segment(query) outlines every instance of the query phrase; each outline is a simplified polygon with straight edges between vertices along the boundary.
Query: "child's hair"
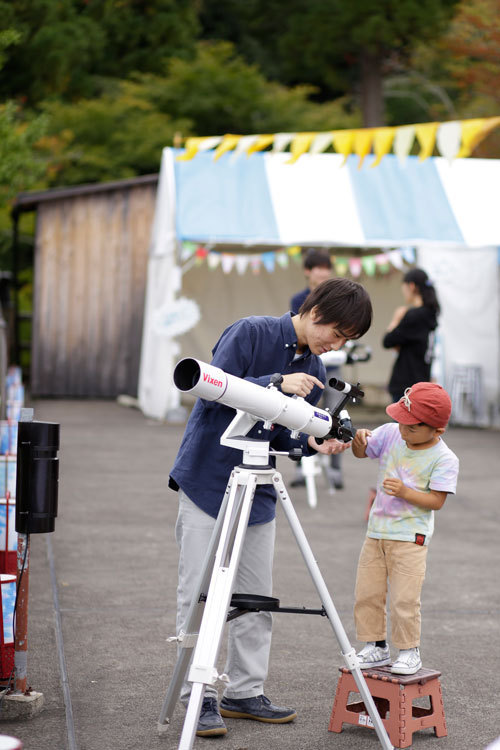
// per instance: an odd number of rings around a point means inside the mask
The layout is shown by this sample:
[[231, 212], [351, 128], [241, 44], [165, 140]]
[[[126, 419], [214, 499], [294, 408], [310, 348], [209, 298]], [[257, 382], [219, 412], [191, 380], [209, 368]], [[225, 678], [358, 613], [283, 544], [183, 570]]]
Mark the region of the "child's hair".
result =
[[315, 324], [328, 324], [335, 323], [340, 331], [351, 339], [360, 338], [370, 328], [372, 320], [372, 306], [370, 298], [364, 287], [357, 282], [343, 278], [334, 278], [326, 280], [317, 286], [308, 296], [299, 310], [299, 315], [303, 315], [315, 308], [318, 316]]
[[427, 274], [423, 269], [415, 268], [410, 270], [403, 276], [403, 283], [414, 283], [422, 299], [423, 305], [429, 308], [434, 312], [436, 316], [440, 314], [440, 306], [438, 300], [436, 291], [434, 286]]
[[311, 270], [316, 267], [332, 268], [332, 264], [329, 253], [324, 250], [313, 249], [308, 250], [305, 255], [303, 261], [303, 265], [304, 269]]

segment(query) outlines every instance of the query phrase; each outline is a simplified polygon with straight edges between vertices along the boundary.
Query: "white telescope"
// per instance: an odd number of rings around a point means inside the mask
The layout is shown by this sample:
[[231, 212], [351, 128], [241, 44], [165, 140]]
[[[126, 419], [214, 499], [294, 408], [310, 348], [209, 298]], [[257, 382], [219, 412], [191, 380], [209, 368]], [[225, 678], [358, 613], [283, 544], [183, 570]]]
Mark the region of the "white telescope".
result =
[[[333, 414], [310, 404], [304, 398], [287, 396], [272, 385], [265, 388], [256, 384], [225, 372], [219, 368], [193, 358], [186, 358], [179, 361], [174, 370], [173, 377], [174, 383], [179, 390], [210, 401], [214, 401], [247, 413], [257, 421], [279, 424], [297, 433], [302, 432], [320, 439], [336, 438], [347, 442], [355, 436], [348, 427], [349, 415], [342, 416], [342, 412], [338, 407]], [[343, 408], [347, 400], [365, 395], [358, 388], [337, 380], [335, 388], [347, 395], [339, 406]], [[336, 417], [340, 411], [340, 421]]]

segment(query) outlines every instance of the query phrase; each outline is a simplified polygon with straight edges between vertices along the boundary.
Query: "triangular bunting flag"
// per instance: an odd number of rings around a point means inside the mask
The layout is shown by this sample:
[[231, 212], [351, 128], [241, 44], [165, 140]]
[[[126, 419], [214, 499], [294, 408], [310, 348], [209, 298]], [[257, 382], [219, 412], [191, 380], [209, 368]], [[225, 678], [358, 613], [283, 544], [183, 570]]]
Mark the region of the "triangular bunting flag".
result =
[[276, 251], [275, 256], [276, 254], [276, 261], [278, 265], [282, 268], [288, 268], [289, 266], [289, 257], [286, 251], [284, 250], [279, 250], [281, 251]]
[[248, 135], [246, 136], [242, 136], [238, 142], [231, 157], [231, 162], [235, 161], [253, 145], [259, 136], [255, 135]]
[[401, 252], [402, 256], [406, 262], [406, 263], [410, 265], [415, 263], [416, 257], [415, 248], [411, 247], [402, 247]]
[[366, 256], [362, 257], [361, 262], [362, 267], [365, 273], [369, 276], [374, 276], [376, 269], [376, 261], [374, 255], [370, 256]]
[[275, 253], [271, 251], [260, 254], [262, 263], [268, 272], [273, 272], [275, 267]]
[[258, 135], [256, 140], [251, 146], [247, 148], [247, 156], [250, 156], [252, 153], [260, 151], [266, 148], [273, 143], [275, 136], [273, 135]]
[[396, 128], [396, 132], [394, 138], [394, 146], [393, 148], [394, 152], [401, 164], [404, 163], [412, 148], [415, 136], [415, 125], [407, 125]]
[[294, 133], [279, 133], [274, 136], [273, 150], [272, 148], [273, 153], [278, 153], [284, 151], [295, 137], [297, 135]]
[[230, 273], [234, 265], [235, 261], [235, 256], [230, 254], [222, 253], [221, 256], [221, 263], [223, 272], [226, 274]]
[[370, 165], [372, 167], [378, 166], [383, 157], [390, 151], [395, 135], [395, 128], [386, 127], [384, 128], [377, 128], [374, 130], [373, 143], [373, 149], [376, 157]]
[[210, 270], [213, 270], [218, 267], [221, 261], [221, 257], [220, 253], [214, 252], [213, 251], [208, 253], [207, 260], [207, 264]]
[[254, 274], [258, 274], [260, 272], [261, 262], [261, 256], [259, 255], [252, 255], [250, 258], [250, 265], [252, 270]]
[[343, 131], [332, 131], [332, 142], [336, 151], [345, 156], [343, 164], [345, 164], [347, 158], [352, 151], [354, 140], [354, 135], [355, 131], [349, 130]]
[[245, 255], [237, 255], [235, 259], [235, 263], [237, 271], [240, 275], [244, 274], [247, 268], [249, 261], [249, 256]]
[[356, 257], [352, 257], [354, 258], [349, 258], [348, 262], [350, 271], [352, 276], [356, 278], [360, 276], [362, 270], [361, 259]]
[[360, 169], [366, 156], [370, 152], [373, 138], [373, 131], [370, 129], [362, 129], [355, 131], [353, 149], [355, 153], [359, 158], [358, 169]]
[[422, 161], [430, 157], [434, 149], [435, 142], [438, 123], [427, 123], [423, 124], [415, 125], [415, 131], [416, 137], [420, 145], [419, 160]]
[[180, 255], [181, 261], [185, 261], [189, 259], [196, 251], [196, 246], [194, 242], [186, 241], [182, 243], [181, 251]]
[[214, 161], [218, 160], [223, 154], [235, 148], [242, 136], [236, 135], [225, 135], [222, 141], [215, 151], [214, 156]]
[[336, 257], [334, 262], [335, 272], [337, 276], [342, 276], [342, 277], [346, 275], [349, 267], [347, 258], [343, 257]]
[[440, 154], [450, 162], [457, 156], [460, 146], [462, 135], [461, 123], [454, 121], [441, 124], [437, 129], [436, 142]]
[[400, 250], [393, 250], [388, 253], [388, 258], [391, 264], [398, 270], [402, 270], [403, 266], [403, 260], [402, 255]]
[[303, 154], [308, 150], [314, 137], [315, 133], [300, 133], [296, 135], [291, 144], [290, 153], [291, 151], [291, 158], [285, 163], [290, 164], [295, 163], [300, 157]]
[[319, 133], [315, 136], [313, 140], [310, 148], [308, 153], [315, 154], [320, 153], [324, 151], [331, 145], [332, 141], [332, 132], [327, 132], [325, 133]]

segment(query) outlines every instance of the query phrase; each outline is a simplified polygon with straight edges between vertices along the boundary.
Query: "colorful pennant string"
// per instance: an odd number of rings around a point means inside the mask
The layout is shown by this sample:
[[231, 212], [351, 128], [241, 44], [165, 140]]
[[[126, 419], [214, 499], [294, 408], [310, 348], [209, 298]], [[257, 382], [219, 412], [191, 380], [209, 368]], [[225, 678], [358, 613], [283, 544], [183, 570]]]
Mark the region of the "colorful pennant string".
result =
[[[189, 241], [181, 242], [179, 256], [185, 272], [194, 265], [198, 267], [206, 263], [209, 270], [213, 271], [220, 267], [224, 274], [230, 274], [234, 268], [239, 275], [243, 275], [249, 270], [258, 275], [263, 267], [268, 273], [272, 273], [279, 269], [286, 269], [290, 267], [290, 261], [296, 264], [302, 264], [302, 248], [298, 246], [291, 246], [265, 251], [261, 253], [229, 252], [218, 251], [209, 246]], [[331, 255], [333, 273], [337, 276], [345, 276], [349, 274], [354, 278], [358, 278], [363, 274], [369, 277], [388, 273], [394, 269], [400, 271], [404, 269], [404, 264], [413, 265], [416, 258], [415, 247], [401, 247], [377, 253], [351, 257]]]

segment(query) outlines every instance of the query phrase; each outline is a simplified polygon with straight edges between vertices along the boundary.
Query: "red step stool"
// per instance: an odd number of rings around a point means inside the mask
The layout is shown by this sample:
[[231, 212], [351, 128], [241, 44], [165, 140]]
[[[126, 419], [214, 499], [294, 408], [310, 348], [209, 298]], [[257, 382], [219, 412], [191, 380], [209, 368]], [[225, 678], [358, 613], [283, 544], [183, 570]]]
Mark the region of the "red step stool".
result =
[[[433, 726], [436, 737], [447, 736], [447, 732], [441, 687], [439, 679], [441, 672], [423, 668], [413, 675], [397, 675], [392, 673], [389, 666], [363, 670], [364, 678], [393, 746], [397, 748], [411, 747], [413, 732]], [[350, 692], [359, 693], [358, 689], [350, 670], [340, 667], [341, 676], [338, 682], [328, 730], [341, 733], [343, 723], [374, 728], [363, 701], [348, 704]], [[430, 708], [413, 705], [413, 699], [427, 697], [430, 701]]]

